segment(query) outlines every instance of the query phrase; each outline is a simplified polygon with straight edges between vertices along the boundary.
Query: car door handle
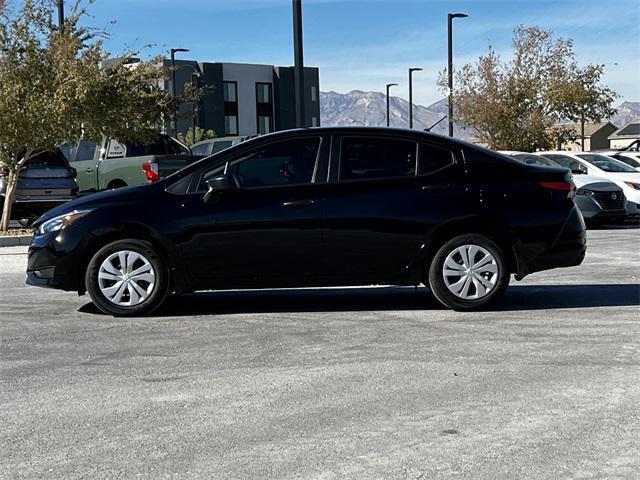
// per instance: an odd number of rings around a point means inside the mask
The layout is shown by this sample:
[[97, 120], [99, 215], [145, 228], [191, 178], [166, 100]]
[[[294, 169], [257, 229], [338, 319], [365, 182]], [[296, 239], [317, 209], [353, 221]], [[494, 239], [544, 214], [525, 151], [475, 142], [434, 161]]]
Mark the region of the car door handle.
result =
[[452, 187], [452, 185], [448, 183], [432, 183], [434, 184], [425, 185], [421, 187], [422, 190], [429, 191], [437, 191], [444, 190], [448, 189]]
[[93, 168], [89, 167], [90, 168], [86, 168], [85, 171], [87, 173], [93, 172]]
[[305, 199], [307, 200], [300, 200], [284, 202], [282, 206], [289, 208], [304, 208], [312, 205], [315, 204], [315, 201], [310, 199]]

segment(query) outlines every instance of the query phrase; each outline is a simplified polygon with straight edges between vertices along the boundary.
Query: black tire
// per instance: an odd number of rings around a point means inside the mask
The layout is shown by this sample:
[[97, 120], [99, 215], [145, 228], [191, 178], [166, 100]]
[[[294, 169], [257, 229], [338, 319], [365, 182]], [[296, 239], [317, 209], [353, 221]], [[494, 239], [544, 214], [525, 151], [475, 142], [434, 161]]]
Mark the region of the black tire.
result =
[[[510, 280], [510, 276], [504, 252], [497, 244], [482, 234], [463, 234], [448, 241], [438, 250], [431, 263], [428, 273], [428, 286], [438, 301], [448, 308], [458, 311], [469, 311], [483, 308], [502, 295], [507, 288]], [[485, 295], [475, 299], [465, 299], [457, 295], [447, 287], [443, 270], [444, 264], [448, 256], [464, 245], [475, 245], [487, 251], [493, 258], [497, 267], [497, 276], [494, 280], [494, 285]], [[479, 294], [474, 283], [468, 282], [474, 285], [469, 287], [470, 292], [475, 290], [475, 295]], [[458, 277], [450, 276], [452, 282], [456, 282]], [[463, 280], [463, 274], [458, 279]]]
[[[167, 296], [169, 283], [169, 275], [167, 267], [161, 256], [155, 251], [153, 246], [147, 242], [133, 239], [126, 239], [112, 242], [103, 247], [95, 253], [89, 263], [85, 276], [85, 282], [87, 290], [93, 302], [102, 312], [115, 316], [138, 316], [147, 315], [160, 306]], [[145, 299], [134, 305], [118, 305], [105, 296], [100, 286], [99, 271], [105, 260], [114, 254], [123, 251], [134, 252], [142, 256], [151, 265], [155, 280], [152, 288], [147, 281], [147, 286], [152, 290]], [[124, 299], [128, 297], [131, 302], [131, 292], [127, 286], [123, 295]]]

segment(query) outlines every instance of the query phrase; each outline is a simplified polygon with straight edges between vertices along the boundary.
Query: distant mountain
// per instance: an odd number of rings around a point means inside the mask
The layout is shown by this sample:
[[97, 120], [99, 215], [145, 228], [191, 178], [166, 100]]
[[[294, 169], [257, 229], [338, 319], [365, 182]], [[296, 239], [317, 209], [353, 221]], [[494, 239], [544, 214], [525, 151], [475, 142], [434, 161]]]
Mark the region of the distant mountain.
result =
[[[386, 101], [385, 94], [380, 92], [366, 92], [358, 90], [343, 94], [332, 91], [320, 93], [320, 102], [321, 124], [327, 126], [335, 125], [344, 126], [364, 125], [371, 126], [381, 126], [386, 125]], [[413, 115], [415, 128], [422, 129], [430, 127], [444, 117], [442, 121], [432, 129], [434, 133], [447, 134], [447, 102], [445, 98], [426, 107], [414, 104]], [[391, 126], [408, 127], [408, 102], [402, 98], [391, 96], [390, 101], [390, 120]], [[631, 102], [625, 101], [618, 107], [617, 112], [610, 121], [620, 128], [629, 121], [640, 117], [640, 102]], [[455, 135], [460, 138], [469, 138], [475, 135], [474, 129], [455, 124], [454, 129]]]
[[617, 109], [617, 113], [609, 120], [618, 127], [622, 127], [631, 120], [640, 119], [640, 102], [636, 102], [624, 101]]
[[[384, 93], [378, 92], [366, 92], [358, 90], [343, 94], [332, 91], [320, 93], [320, 102], [321, 124], [327, 126], [333, 125], [348, 126], [360, 125], [375, 126], [381, 126], [386, 125], [386, 98]], [[414, 128], [419, 129], [429, 128], [444, 117], [442, 121], [433, 128], [434, 133], [447, 134], [447, 103], [445, 98], [427, 107], [414, 104], [413, 112]], [[408, 119], [409, 103], [402, 98], [391, 96], [390, 101], [390, 126], [408, 127]], [[465, 129], [456, 125], [454, 129], [457, 136], [465, 138], [473, 135], [473, 129]]]

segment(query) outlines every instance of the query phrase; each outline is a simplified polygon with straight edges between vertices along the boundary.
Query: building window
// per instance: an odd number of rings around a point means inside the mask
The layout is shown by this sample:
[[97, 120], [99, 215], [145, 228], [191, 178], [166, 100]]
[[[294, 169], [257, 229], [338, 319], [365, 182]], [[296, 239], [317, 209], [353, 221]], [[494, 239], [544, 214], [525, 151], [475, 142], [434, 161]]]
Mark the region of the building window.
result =
[[311, 86], [311, 99], [313, 102], [317, 101], [317, 87], [315, 86]]
[[256, 82], [256, 107], [257, 129], [257, 134], [265, 134], [273, 131], [273, 98], [272, 83], [266, 83]]
[[238, 117], [236, 116], [229, 115], [225, 115], [225, 134], [228, 135], [238, 135]]
[[237, 86], [237, 82], [224, 82], [224, 93], [225, 127], [225, 135], [239, 135], [238, 116], [238, 105]]
[[237, 96], [236, 92], [237, 88], [237, 83], [235, 82], [224, 82], [224, 101], [227, 102], [237, 102]]
[[313, 127], [317, 127], [318, 125], [318, 118], [314, 116], [311, 119], [311, 126]]

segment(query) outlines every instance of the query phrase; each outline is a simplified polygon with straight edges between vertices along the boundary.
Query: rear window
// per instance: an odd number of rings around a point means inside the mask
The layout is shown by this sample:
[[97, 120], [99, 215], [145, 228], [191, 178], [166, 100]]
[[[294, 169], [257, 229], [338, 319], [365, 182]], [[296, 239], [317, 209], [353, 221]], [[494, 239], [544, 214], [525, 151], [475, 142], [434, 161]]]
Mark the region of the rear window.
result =
[[221, 151], [226, 149], [232, 146], [233, 141], [222, 141], [220, 142], [215, 142], [212, 149], [211, 153], [214, 154]]
[[47, 168], [60, 167], [65, 168], [69, 165], [66, 158], [59, 150], [55, 152], [43, 152], [31, 158], [27, 161], [25, 165], [26, 167], [41, 168]]
[[348, 137], [342, 139], [340, 161], [340, 180], [358, 180], [399, 177], [415, 176], [416, 170], [416, 142], [394, 139], [389, 139], [358, 137]]
[[208, 149], [210, 145], [209, 143], [202, 143], [204, 144], [195, 145], [191, 147], [191, 148], [193, 155], [206, 155], [208, 151]]
[[524, 163], [529, 165], [546, 166], [555, 167], [559, 167], [560, 165], [544, 157], [532, 154], [514, 154], [512, 157]]

